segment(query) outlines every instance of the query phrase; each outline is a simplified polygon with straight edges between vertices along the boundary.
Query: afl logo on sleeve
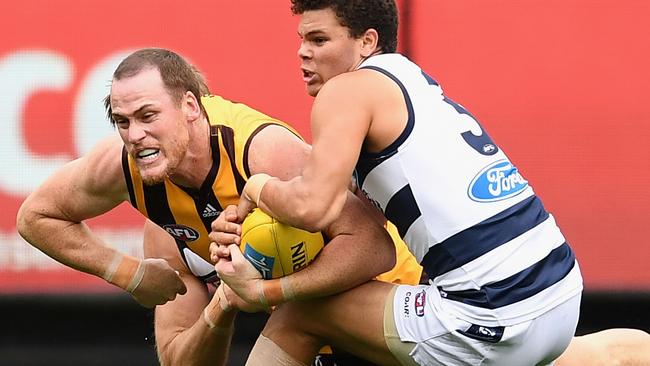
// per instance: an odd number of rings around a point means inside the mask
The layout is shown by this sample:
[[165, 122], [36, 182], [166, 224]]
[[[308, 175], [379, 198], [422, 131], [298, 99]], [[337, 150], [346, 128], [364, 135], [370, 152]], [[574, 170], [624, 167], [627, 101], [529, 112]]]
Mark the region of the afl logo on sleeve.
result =
[[199, 237], [199, 232], [192, 228], [183, 225], [169, 224], [162, 227], [171, 235], [176, 239], [187, 242], [191, 242], [197, 240]]
[[487, 166], [478, 173], [472, 181], [468, 189], [468, 194], [471, 199], [478, 202], [491, 202], [503, 200], [511, 197], [523, 192], [528, 185], [528, 183], [521, 175], [516, 168], [508, 160], [500, 160]]

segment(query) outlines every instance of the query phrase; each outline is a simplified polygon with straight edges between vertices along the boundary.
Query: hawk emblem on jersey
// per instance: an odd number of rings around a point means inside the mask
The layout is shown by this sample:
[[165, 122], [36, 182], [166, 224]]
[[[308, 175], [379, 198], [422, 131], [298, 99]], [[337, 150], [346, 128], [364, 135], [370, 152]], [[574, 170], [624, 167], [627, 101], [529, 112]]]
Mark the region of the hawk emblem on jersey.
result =
[[482, 169], [475, 177], [472, 181], [468, 189], [468, 194], [471, 199], [478, 202], [492, 202], [506, 199], [523, 192], [528, 185], [528, 181], [525, 180], [514, 166], [508, 160], [499, 160]]
[[272, 279], [272, 272], [274, 261], [273, 257], [266, 256], [260, 253], [253, 248], [247, 243], [246, 243], [244, 251], [244, 255], [249, 261], [262, 275], [263, 279]]
[[192, 228], [187, 226], [174, 224], [169, 224], [162, 227], [171, 235], [176, 239], [187, 242], [196, 241], [199, 237], [199, 232]]

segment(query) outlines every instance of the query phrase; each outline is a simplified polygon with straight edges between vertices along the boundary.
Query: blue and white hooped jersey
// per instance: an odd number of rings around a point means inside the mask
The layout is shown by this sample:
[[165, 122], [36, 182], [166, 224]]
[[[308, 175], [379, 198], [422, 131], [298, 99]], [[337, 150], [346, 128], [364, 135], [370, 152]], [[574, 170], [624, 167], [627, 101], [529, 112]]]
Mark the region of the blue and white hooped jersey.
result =
[[359, 68], [376, 70], [393, 80], [402, 90], [408, 111], [408, 121], [405, 129], [395, 142], [380, 153], [362, 153], [356, 168], [358, 184], [396, 226], [411, 250], [424, 267], [433, 285], [440, 290], [442, 307], [469, 321], [487, 325], [509, 325], [532, 319], [580, 292], [582, 288], [582, 278], [574, 255], [551, 215], [545, 209], [526, 180], [470, 113], [461, 106], [446, 97], [438, 83], [405, 57], [398, 54], [384, 54], [371, 57], [361, 64]]

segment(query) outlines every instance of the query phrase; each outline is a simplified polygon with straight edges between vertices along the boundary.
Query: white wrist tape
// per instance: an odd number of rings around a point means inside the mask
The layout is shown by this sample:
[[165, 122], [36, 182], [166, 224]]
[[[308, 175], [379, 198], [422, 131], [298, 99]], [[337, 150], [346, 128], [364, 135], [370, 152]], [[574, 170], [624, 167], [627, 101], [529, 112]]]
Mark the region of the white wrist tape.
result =
[[288, 277], [282, 277], [280, 280], [280, 284], [283, 296], [284, 301], [291, 301], [295, 299], [295, 294]]
[[233, 309], [226, 297], [225, 292], [223, 289], [224, 284], [221, 284], [221, 285], [217, 287], [216, 294], [217, 298], [218, 296], [218, 301], [221, 308], [224, 312], [228, 312], [232, 310]]
[[203, 319], [207, 326], [212, 332], [213, 333], [220, 335], [228, 335], [232, 333], [233, 329], [231, 326], [226, 327], [222, 327], [216, 326], [216, 325], [210, 318], [208, 312], [208, 308], [206, 307], [203, 312]]
[[142, 282], [145, 272], [145, 266], [144, 266], [142, 261], [138, 261], [138, 266], [135, 273], [133, 277], [129, 283], [126, 289], [127, 292], [132, 293], [133, 293], [140, 284]]
[[119, 252], [115, 252], [114, 256], [105, 271], [101, 277], [108, 282], [113, 284], [131, 293], [136, 289], [143, 279], [145, 268], [141, 260], [131, 256], [125, 255]]
[[264, 281], [261, 280], [257, 282], [257, 287], [260, 304], [262, 304], [265, 308], [269, 309], [269, 305], [266, 296], [264, 292]]
[[259, 173], [254, 175], [249, 178], [245, 186], [244, 191], [247, 197], [253, 201], [259, 208], [259, 203], [261, 195], [262, 190], [265, 185], [269, 180], [273, 178], [267, 174], [263, 173]]

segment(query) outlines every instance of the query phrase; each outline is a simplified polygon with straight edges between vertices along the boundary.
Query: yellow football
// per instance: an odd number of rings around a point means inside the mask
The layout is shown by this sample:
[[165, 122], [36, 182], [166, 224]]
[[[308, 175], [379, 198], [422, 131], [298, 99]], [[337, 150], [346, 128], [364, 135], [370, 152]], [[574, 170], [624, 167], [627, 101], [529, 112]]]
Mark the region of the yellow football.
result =
[[290, 274], [303, 268], [313, 260], [324, 246], [324, 239], [320, 232], [313, 233], [281, 223], [258, 208], [256, 208], [243, 220], [240, 248], [245, 257], [255, 266], [265, 279], [277, 278]]

